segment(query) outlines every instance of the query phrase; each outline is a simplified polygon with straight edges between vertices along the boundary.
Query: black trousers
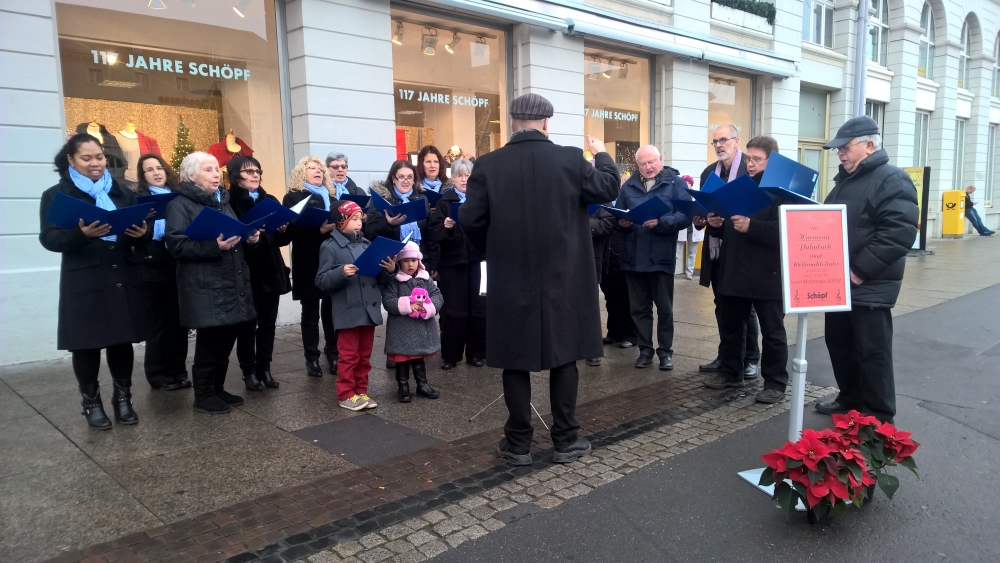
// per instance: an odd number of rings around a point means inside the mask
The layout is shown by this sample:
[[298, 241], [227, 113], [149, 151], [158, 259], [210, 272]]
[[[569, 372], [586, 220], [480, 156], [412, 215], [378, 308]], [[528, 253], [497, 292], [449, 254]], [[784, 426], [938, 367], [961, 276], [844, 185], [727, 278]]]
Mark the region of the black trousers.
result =
[[617, 342], [624, 341], [636, 342], [636, 332], [631, 315], [630, 308], [628, 287], [625, 274], [619, 270], [610, 270], [602, 276], [600, 286], [605, 298], [605, 306], [607, 313], [607, 337]]
[[173, 280], [163, 282], [144, 282], [147, 303], [151, 314], [151, 323], [153, 327], [153, 335], [146, 343], [146, 350], [144, 358], [144, 368], [145, 376], [151, 387], [156, 388], [187, 378], [186, 362], [188, 350], [188, 330], [180, 326], [177, 284]]
[[892, 419], [896, 412], [892, 350], [893, 326], [890, 309], [855, 306], [851, 312], [825, 313], [825, 337], [834, 373], [840, 392], [837, 401], [844, 405], [886, 421]]
[[337, 335], [333, 325], [332, 312], [332, 303], [330, 297], [320, 299], [307, 299], [301, 300], [301, 330], [305, 359], [311, 361], [317, 361], [320, 357], [319, 346], [319, 325], [322, 320], [325, 343], [323, 352], [327, 357], [338, 358]]
[[[134, 356], [133, 348], [131, 343], [122, 343], [106, 347], [106, 356], [109, 369], [113, 380], [131, 387]], [[74, 373], [80, 386], [97, 385], [101, 356], [101, 349], [71, 350]]]
[[192, 369], [192, 381], [197, 399], [215, 393], [208, 390], [213, 386], [209, 382], [214, 382], [215, 387], [222, 388], [225, 380], [229, 364], [229, 357], [240, 333], [252, 330], [253, 320], [247, 322], [231, 325], [201, 328], [197, 329], [194, 358]]
[[763, 336], [763, 352], [761, 358], [761, 372], [765, 389], [774, 389], [784, 393], [789, 381], [787, 369], [788, 350], [786, 334], [783, 322], [784, 316], [782, 302], [777, 300], [764, 300], [718, 295], [716, 299], [721, 341], [721, 376], [731, 381], [742, 381], [744, 364], [744, 326], [752, 308], [756, 310]]
[[[553, 420], [550, 434], [556, 451], [564, 451], [575, 442], [580, 427], [575, 417], [579, 378], [576, 362], [550, 369], [550, 404]], [[510, 451], [519, 454], [529, 453], [533, 433], [531, 404], [531, 382], [529, 372], [517, 370], [503, 370], [504, 398], [509, 412], [509, 416], [504, 428]]]
[[265, 371], [269, 370], [272, 359], [277, 318], [280, 300], [280, 293], [254, 293], [253, 298], [257, 316], [256, 320], [246, 324], [250, 327], [240, 333], [237, 338], [237, 358], [242, 371], [246, 375], [256, 370]]
[[633, 321], [641, 354], [651, 355], [653, 351], [652, 333], [653, 327], [653, 305], [656, 305], [657, 329], [657, 342], [656, 353], [661, 358], [672, 354], [672, 344], [674, 328], [673, 323], [672, 305], [674, 288], [674, 275], [658, 272], [625, 272], [628, 290], [631, 317]]
[[[758, 341], [760, 330], [757, 314], [755, 309], [751, 307], [749, 315], [745, 320], [743, 329], [744, 341], [742, 356], [744, 365], [756, 364], [760, 362], [761, 356], [761, 350]], [[720, 340], [718, 356], [722, 358], [722, 342], [721, 323], [719, 319], [719, 296], [716, 291], [716, 284], [714, 273], [718, 271], [718, 268], [713, 268], [712, 288], [715, 299], [717, 324], [720, 328]]]
[[454, 317], [443, 313], [440, 318], [441, 332], [441, 357], [444, 362], [457, 363], [462, 360], [464, 352], [466, 359], [486, 359], [486, 319], [470, 315], [463, 317]]

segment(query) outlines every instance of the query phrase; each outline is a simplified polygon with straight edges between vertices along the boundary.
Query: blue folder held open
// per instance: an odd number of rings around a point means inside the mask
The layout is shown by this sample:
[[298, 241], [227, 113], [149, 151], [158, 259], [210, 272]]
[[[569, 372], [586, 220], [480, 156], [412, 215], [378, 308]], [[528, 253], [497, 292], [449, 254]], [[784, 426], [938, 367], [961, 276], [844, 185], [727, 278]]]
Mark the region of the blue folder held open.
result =
[[[110, 225], [111, 229], [108, 235], [118, 235], [134, 225], [140, 227], [147, 217], [154, 204], [146, 203], [109, 211], [63, 193], [57, 192], [45, 220], [68, 230], [78, 226], [79, 220], [83, 219], [85, 224], [89, 225], [96, 221]], [[152, 223], [148, 223], [146, 227], [151, 227]]]
[[382, 237], [376, 237], [355, 261], [354, 265], [358, 267], [358, 274], [372, 278], [376, 277], [381, 269], [380, 263], [387, 258], [394, 258], [403, 248], [410, 239], [410, 234], [401, 241], [397, 241]]
[[749, 175], [744, 175], [709, 193], [702, 191], [688, 190], [692, 197], [701, 204], [704, 209], [726, 219], [730, 219], [733, 215], [750, 216], [771, 204], [772, 200], [765, 192], [761, 190]]
[[710, 193], [725, 185], [726, 183], [723, 179], [713, 172], [708, 176], [705, 182], [701, 187], [700, 191], [707, 193]]
[[452, 202], [449, 209], [449, 218], [450, 218], [457, 223], [459, 222], [459, 209], [463, 202]]
[[237, 235], [244, 241], [263, 226], [269, 215], [247, 224], [226, 215], [209, 207], [204, 207], [186, 229], [183, 234], [191, 239], [201, 241], [216, 240], [221, 234], [225, 240]]
[[781, 155], [773, 150], [769, 156], [767, 166], [761, 179], [760, 188], [781, 188], [807, 198], [811, 197], [814, 191], [818, 177], [818, 172], [787, 157]]
[[367, 210], [370, 205], [372, 197], [366, 195], [346, 194], [339, 199], [342, 201], [348, 200], [353, 201], [361, 207], [363, 211], [367, 211]]
[[587, 209], [588, 213], [588, 217], [589, 216], [593, 215], [596, 211], [602, 207], [602, 205], [600, 204], [590, 204]]
[[296, 226], [306, 228], [322, 226], [326, 222], [332, 222], [331, 212], [321, 208], [313, 207], [304, 207], [295, 222]]
[[670, 212], [670, 206], [659, 197], [651, 197], [651, 198], [632, 209], [627, 211], [609, 207], [604, 208], [618, 219], [625, 220], [641, 224], [649, 220], [658, 218]]
[[167, 204], [179, 195], [178, 191], [169, 193], [144, 196], [137, 197], [137, 202], [140, 204], [153, 203], [155, 214], [153, 220], [158, 219], [166, 219], [166, 214]]
[[766, 188], [760, 188], [764, 191], [784, 200], [788, 203], [793, 204], [819, 204], [820, 202], [779, 187], [768, 187]]
[[276, 201], [268, 198], [264, 198], [245, 214], [240, 217], [239, 221], [245, 224], [249, 224], [261, 219], [267, 218], [262, 227], [269, 234], [274, 233], [276, 229], [295, 220], [298, 216], [290, 209], [283, 206]]
[[671, 204], [679, 211], [685, 215], [690, 219], [697, 216], [707, 218], [709, 211], [696, 200], [683, 200], [671, 199]]
[[429, 203], [431, 207], [435, 207], [440, 200], [444, 194], [425, 189], [423, 193]]
[[402, 224], [406, 224], [426, 219], [428, 213], [427, 200], [423, 199], [414, 200], [406, 203], [395, 205], [391, 205], [382, 197], [377, 193], [373, 191], [371, 196], [372, 204], [376, 210], [384, 213], [387, 212], [391, 216], [406, 215], [406, 220]]

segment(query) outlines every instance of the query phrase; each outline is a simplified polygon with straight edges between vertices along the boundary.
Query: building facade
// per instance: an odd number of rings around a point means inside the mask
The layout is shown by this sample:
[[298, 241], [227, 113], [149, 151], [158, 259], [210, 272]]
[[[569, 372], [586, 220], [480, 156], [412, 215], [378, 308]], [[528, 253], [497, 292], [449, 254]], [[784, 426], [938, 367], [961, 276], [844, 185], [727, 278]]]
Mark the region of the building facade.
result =
[[[583, 147], [584, 133], [601, 137], [624, 170], [634, 169], [635, 149], [648, 142], [659, 146], [668, 164], [695, 177], [714, 157], [708, 142], [718, 125], [735, 123], [743, 144], [756, 134], [775, 137], [783, 153], [821, 171], [817, 198], [828, 193], [839, 162], [821, 146], [852, 113], [856, 55], [867, 59], [866, 108], [883, 127], [884, 145], [895, 165], [931, 167], [927, 234], [940, 237], [941, 192], [973, 184], [987, 226], [998, 227], [996, 140], [1000, 119], [1000, 5], [988, 0], [871, 0], [866, 53], [855, 53], [858, 0], [774, 0], [773, 17], [748, 13], [708, 0], [43, 0], [0, 2], [0, 366], [63, 356], [54, 346], [60, 258], [38, 244], [38, 200], [42, 191], [57, 181], [51, 161], [68, 132], [91, 131], [102, 137], [113, 175], [123, 183], [136, 180], [135, 158], [152, 147], [169, 160], [180, 160], [188, 143], [218, 156], [222, 165], [235, 153], [251, 153], [263, 163], [265, 188], [280, 195], [291, 167], [304, 155], [348, 154], [351, 175], [360, 186], [384, 177], [391, 162], [433, 143], [452, 158], [482, 155], [507, 142], [507, 101], [528, 91], [543, 94], [556, 106], [550, 137], [558, 143]], [[283, 302], [281, 322], [297, 322], [297, 306]]]

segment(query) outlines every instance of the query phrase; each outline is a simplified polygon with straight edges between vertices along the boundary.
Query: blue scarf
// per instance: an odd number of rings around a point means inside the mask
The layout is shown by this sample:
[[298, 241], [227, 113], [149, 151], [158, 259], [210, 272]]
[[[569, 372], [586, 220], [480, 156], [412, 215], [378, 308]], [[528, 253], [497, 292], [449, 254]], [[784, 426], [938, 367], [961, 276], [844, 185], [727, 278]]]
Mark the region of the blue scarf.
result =
[[248, 189], [248, 193], [252, 199], [256, 202], [257, 201], [259, 197], [259, 193], [255, 190], [256, 191], [249, 191]]
[[325, 210], [330, 211], [330, 194], [328, 189], [324, 186], [316, 186], [312, 185], [307, 182], [303, 182], [303, 186], [309, 191], [316, 195], [321, 196], [324, 202], [324, 206]]
[[217, 189], [214, 193], [215, 197], [220, 204], [221, 202], [221, 189]]
[[349, 191], [347, 187], [347, 182], [346, 179], [344, 183], [339, 183], [333, 182], [336, 189], [336, 199], [339, 200], [345, 195], [349, 195]]
[[466, 193], [459, 190], [455, 189], [455, 191], [458, 195], [460, 200], [460, 203], [465, 203], [467, 194]]
[[435, 192], [439, 192], [442, 185], [442, 181], [438, 180], [431, 181], [425, 178], [422, 182], [425, 188]]
[[[101, 178], [95, 182], [78, 172], [73, 167], [69, 167], [69, 175], [71, 180], [77, 188], [91, 196], [95, 201], [97, 207], [109, 211], [115, 211], [116, 207], [108, 194], [112, 186], [112, 179], [110, 173], [106, 170]], [[113, 235], [101, 237], [105, 241], [116, 241], [117, 237]]]
[[[410, 240], [417, 242], [421, 241], [422, 237], [417, 222], [410, 222], [400, 226], [400, 240], [405, 239], [407, 235], [412, 235]], [[398, 197], [402, 199], [403, 203], [408, 203], [410, 198], [414, 194], [413, 190], [406, 194], [402, 193], [393, 185], [393, 190]]]
[[[161, 240], [165, 233], [165, 227], [166, 221], [164, 217], [163, 219], [156, 219], [154, 222], [153, 240]], [[150, 185], [149, 190], [152, 195], [159, 195], [171, 193], [170, 189], [163, 187], [158, 187]]]

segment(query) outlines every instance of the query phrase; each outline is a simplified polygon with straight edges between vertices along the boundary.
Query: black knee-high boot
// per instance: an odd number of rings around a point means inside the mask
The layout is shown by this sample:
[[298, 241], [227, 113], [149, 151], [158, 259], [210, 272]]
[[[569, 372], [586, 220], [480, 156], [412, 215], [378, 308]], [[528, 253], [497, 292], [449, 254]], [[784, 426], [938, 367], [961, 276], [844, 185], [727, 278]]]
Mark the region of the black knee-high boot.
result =
[[402, 403], [407, 403], [411, 402], [411, 396], [408, 382], [409, 380], [409, 368], [410, 362], [396, 362], [395, 367], [396, 380], [398, 384], [398, 400]]
[[99, 385], [94, 384], [79, 386], [82, 397], [81, 405], [83, 408], [82, 415], [84, 415], [90, 427], [100, 430], [108, 430], [112, 428], [112, 423], [105, 413], [100, 395]]
[[416, 380], [416, 395], [430, 399], [436, 399], [440, 396], [439, 392], [431, 388], [428, 383], [425, 363], [423, 359], [409, 361], [412, 366], [415, 382]]

